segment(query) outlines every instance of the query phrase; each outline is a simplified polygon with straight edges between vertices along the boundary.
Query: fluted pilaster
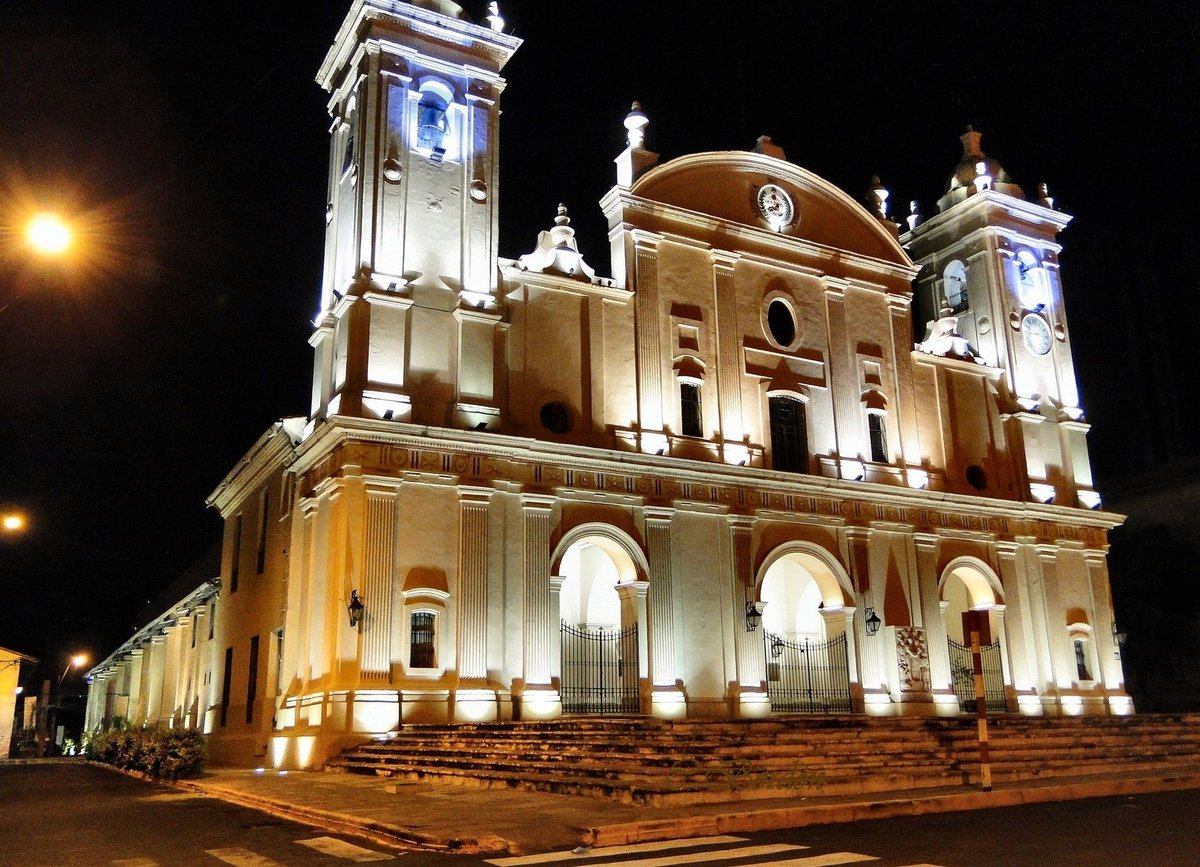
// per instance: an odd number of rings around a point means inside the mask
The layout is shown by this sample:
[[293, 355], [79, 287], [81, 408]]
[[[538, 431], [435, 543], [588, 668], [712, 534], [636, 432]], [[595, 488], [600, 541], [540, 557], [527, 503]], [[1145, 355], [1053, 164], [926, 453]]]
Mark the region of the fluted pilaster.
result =
[[524, 626], [526, 633], [524, 644], [524, 676], [526, 685], [548, 686], [551, 682], [551, 663], [558, 634], [558, 623], [551, 604], [550, 569], [550, 538], [554, 497], [526, 495], [521, 499], [524, 543]]
[[457, 658], [460, 681], [487, 681], [487, 580], [489, 506], [493, 490], [483, 488], [459, 487], [460, 509]]

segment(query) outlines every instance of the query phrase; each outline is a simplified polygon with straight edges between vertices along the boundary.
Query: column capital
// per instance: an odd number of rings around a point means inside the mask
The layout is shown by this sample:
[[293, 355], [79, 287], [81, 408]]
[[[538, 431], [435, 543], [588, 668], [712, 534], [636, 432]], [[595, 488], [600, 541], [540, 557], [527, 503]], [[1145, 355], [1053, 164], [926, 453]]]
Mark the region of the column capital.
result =
[[998, 540], [994, 544], [998, 556], [1011, 559], [1015, 557], [1021, 545], [1018, 541]]
[[644, 518], [648, 524], [664, 524], [669, 523], [676, 511], [674, 507], [654, 506], [643, 506], [642, 513]]
[[872, 531], [870, 527], [854, 525], [843, 527], [846, 538], [851, 541], [864, 542], [869, 540]]
[[520, 493], [520, 499], [521, 507], [524, 511], [533, 512], [551, 512], [559, 499], [553, 495], [534, 493]]
[[650, 587], [650, 581], [636, 580], [634, 581], [615, 584], [615, 588], [618, 595], [622, 600], [629, 599], [643, 599], [646, 597]]
[[1107, 550], [1090, 548], [1083, 551], [1085, 561], [1089, 567], [1094, 566], [1107, 566]]
[[730, 529], [736, 531], [751, 531], [757, 519], [754, 516], [741, 514], [727, 514], [725, 517]]
[[495, 488], [465, 485], [458, 485], [457, 488], [459, 495], [460, 505], [473, 505], [477, 507], [482, 507], [488, 505], [492, 496], [495, 494]]
[[629, 233], [638, 252], [645, 251], [655, 251], [663, 239], [660, 235], [633, 228]]
[[742, 257], [740, 253], [725, 250], [715, 249], [709, 249], [709, 256], [714, 268], [727, 268], [732, 269], [738, 260]]
[[917, 548], [931, 549], [936, 547], [940, 541], [940, 537], [937, 533], [916, 532], [911, 535]]

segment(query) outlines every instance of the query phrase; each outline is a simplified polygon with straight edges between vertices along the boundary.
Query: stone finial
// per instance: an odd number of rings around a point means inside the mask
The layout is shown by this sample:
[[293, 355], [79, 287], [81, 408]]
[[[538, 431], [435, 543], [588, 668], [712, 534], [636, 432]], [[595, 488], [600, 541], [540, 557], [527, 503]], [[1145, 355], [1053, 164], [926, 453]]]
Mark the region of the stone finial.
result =
[[922, 222], [922, 217], [919, 211], [919, 204], [917, 200], [911, 200], [909, 206], [909, 214], [906, 218], [906, 222], [908, 226], [909, 231], [913, 231]]
[[639, 101], [634, 101], [631, 106], [631, 110], [624, 119], [624, 125], [627, 131], [627, 141], [630, 148], [641, 148], [644, 143], [644, 131], [649, 122], [648, 117], [643, 113]]
[[870, 187], [867, 194], [867, 199], [874, 209], [879, 219], [886, 219], [888, 206], [887, 201], [890, 193], [882, 184], [879, 176], [875, 175], [871, 177]]
[[575, 238], [575, 230], [571, 228], [566, 204], [560, 203], [557, 208], [554, 227], [547, 231], [540, 231], [536, 249], [518, 258], [518, 265], [525, 270], [543, 273], [554, 273], [579, 280], [590, 281], [595, 277], [594, 270], [583, 260]]
[[1038, 186], [1038, 203], [1047, 208], [1053, 209], [1054, 205], [1054, 199], [1049, 195], [1047, 182], [1041, 182]]
[[982, 158], [984, 154], [980, 147], [982, 135], [980, 132], [975, 131], [972, 125], [968, 124], [966, 132], [960, 138], [963, 148], [963, 158]]
[[503, 32], [505, 21], [501, 16], [499, 10], [498, 2], [489, 2], [487, 8], [487, 13], [485, 20], [491, 30], [498, 33]]
[[782, 160], [786, 160], [786, 155], [783, 149], [777, 145], [773, 143], [771, 137], [766, 135], [760, 135], [757, 140], [752, 152], [761, 154]]

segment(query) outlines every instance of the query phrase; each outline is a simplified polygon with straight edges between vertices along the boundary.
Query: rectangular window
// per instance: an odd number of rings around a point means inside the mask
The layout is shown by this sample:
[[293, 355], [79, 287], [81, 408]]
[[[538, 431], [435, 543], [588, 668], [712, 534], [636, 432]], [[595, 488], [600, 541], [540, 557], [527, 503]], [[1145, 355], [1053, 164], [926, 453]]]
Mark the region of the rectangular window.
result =
[[242, 535], [243, 516], [240, 514], [235, 517], [234, 522], [230, 571], [230, 593], [237, 592], [240, 567], [241, 539]]
[[197, 635], [200, 623], [200, 613], [193, 615], [191, 626], [191, 637], [190, 646], [193, 650], [196, 646], [197, 640]]
[[409, 668], [434, 668], [436, 664], [435, 641], [436, 634], [435, 623], [435, 614], [431, 612], [414, 612], [411, 617], [410, 626], [410, 653]]
[[701, 409], [701, 401], [700, 386], [690, 383], [680, 383], [681, 433], [686, 436], [699, 437], [703, 436], [703, 427]]
[[256, 555], [256, 572], [260, 575], [264, 573], [269, 509], [269, 501], [268, 492], [265, 488], [261, 493], [260, 502], [259, 530]]
[[803, 402], [787, 396], [769, 397], [769, 413], [770, 419], [772, 468], [780, 471], [808, 473], [809, 469], [809, 461], [805, 407]]
[[889, 462], [886, 433], [884, 418], [882, 414], [872, 412], [867, 415], [870, 442], [871, 460], [875, 462], [884, 463]]
[[251, 636], [250, 643], [245, 720], [247, 724], [253, 723], [254, 706], [257, 696], [257, 683], [259, 652], [259, 635]]
[[210, 641], [214, 638], [215, 620], [215, 610], [216, 602], [214, 601], [209, 604], [208, 619], [208, 632], [207, 637]]
[[225, 661], [223, 677], [222, 695], [221, 700], [219, 718], [219, 725], [225, 728], [227, 721], [227, 714], [231, 696], [231, 686], [233, 659], [233, 647], [231, 646], [225, 650]]

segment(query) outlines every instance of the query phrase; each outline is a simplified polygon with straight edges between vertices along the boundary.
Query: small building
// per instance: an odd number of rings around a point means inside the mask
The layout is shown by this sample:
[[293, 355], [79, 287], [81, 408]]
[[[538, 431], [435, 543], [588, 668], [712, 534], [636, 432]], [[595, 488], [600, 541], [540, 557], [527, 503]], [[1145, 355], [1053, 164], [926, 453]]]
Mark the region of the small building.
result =
[[25, 729], [24, 714], [26, 678], [30, 675], [37, 664], [37, 660], [33, 657], [0, 647], [0, 759], [7, 758], [13, 753], [13, 747]]
[[[1131, 713], [1113, 637], [1105, 538], [1121, 517], [1102, 511], [1093, 485], [1060, 281], [1058, 234], [1070, 220], [1043, 194], [1030, 199], [968, 129], [935, 216], [892, 221], [884, 187], [874, 182], [864, 204], [798, 164], [764, 136], [749, 149], [692, 154], [664, 161], [646, 147], [649, 118], [634, 104], [612, 187], [599, 203], [609, 223], [609, 276], [599, 276], [579, 248], [564, 205], [524, 256], [497, 255], [500, 72], [520, 44], [495, 11], [477, 25], [450, 0], [355, 0], [318, 74], [332, 117], [325, 265], [314, 331], [310, 413], [274, 423], [209, 498], [226, 523], [216, 613], [191, 669], [206, 679], [179, 704], [178, 719], [204, 725], [217, 761], [302, 768], [405, 722], [552, 718], [572, 714], [623, 713], [673, 717], [757, 717], [779, 712], [953, 715], [975, 707], [969, 644], [980, 642], [991, 709], [1024, 714]], [[177, 696], [129, 646], [96, 671]], [[129, 718], [166, 718], [131, 700]], [[176, 607], [177, 623], [204, 605]]]

